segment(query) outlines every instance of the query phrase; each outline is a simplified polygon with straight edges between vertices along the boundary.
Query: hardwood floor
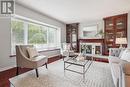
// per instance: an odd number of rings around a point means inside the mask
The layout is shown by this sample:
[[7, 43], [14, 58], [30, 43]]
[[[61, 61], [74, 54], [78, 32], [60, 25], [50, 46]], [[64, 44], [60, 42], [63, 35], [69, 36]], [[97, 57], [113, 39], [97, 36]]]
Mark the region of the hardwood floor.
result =
[[[10, 87], [10, 86], [9, 78], [16, 76], [16, 67], [13, 68], [2, 72], [0, 72], [0, 87]], [[52, 57], [48, 59], [48, 63], [50, 63], [58, 60], [62, 58], [62, 56], [60, 55], [58, 56]], [[19, 74], [25, 73], [26, 72], [32, 69], [24, 68], [19, 68]], [[102, 61], [99, 59], [95, 59], [95, 61], [103, 62], [107, 62], [108, 63], [106, 59], [106, 61]]]
[[[16, 67], [13, 68], [2, 72], [0, 72], [0, 87], [10, 87], [9, 77], [10, 78], [16, 76]], [[60, 54], [59, 56], [52, 57], [48, 59], [48, 63], [49, 63], [53, 62], [62, 58]], [[19, 70], [19, 74], [25, 73], [26, 72], [32, 69], [24, 68], [20, 68]]]

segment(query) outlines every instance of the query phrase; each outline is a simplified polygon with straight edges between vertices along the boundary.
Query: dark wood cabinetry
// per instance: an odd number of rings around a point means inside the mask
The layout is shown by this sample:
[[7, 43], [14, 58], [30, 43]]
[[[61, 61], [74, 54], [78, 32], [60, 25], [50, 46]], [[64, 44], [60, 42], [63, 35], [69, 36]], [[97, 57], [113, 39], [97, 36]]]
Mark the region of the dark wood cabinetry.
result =
[[70, 24], [66, 24], [66, 41], [67, 43], [71, 43], [71, 48], [76, 52], [78, 52], [78, 33], [79, 23], [74, 23]]
[[104, 54], [107, 55], [108, 55], [109, 51], [109, 48], [115, 48], [120, 46], [115, 43], [116, 39], [116, 38], [125, 37], [127, 38], [127, 14], [122, 14], [120, 15], [110, 17], [104, 18], [105, 31], [104, 44]]

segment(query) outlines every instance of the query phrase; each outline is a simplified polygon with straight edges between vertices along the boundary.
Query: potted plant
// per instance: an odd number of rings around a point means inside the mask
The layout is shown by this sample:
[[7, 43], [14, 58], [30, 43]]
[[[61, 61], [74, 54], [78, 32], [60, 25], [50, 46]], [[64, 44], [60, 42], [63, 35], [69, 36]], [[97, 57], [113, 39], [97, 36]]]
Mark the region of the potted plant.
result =
[[94, 36], [102, 36], [100, 37], [104, 38], [104, 33], [102, 29]]

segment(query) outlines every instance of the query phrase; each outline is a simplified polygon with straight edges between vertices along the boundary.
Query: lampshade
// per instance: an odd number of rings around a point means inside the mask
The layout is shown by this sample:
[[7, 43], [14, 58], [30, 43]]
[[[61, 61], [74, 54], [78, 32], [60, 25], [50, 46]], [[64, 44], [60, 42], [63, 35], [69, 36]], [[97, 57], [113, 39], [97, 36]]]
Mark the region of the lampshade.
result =
[[116, 38], [116, 44], [127, 44], [127, 39], [125, 38]]

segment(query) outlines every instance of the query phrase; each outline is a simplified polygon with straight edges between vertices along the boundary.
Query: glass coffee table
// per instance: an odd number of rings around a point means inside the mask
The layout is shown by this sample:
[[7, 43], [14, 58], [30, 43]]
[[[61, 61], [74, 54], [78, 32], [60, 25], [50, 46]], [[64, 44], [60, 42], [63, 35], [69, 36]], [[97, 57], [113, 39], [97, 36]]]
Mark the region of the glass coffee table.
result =
[[[76, 57], [69, 57], [68, 59], [64, 60], [64, 70], [66, 70], [77, 73], [83, 75], [83, 79], [85, 80], [85, 74], [90, 67], [93, 61], [93, 58], [91, 57], [88, 58], [88, 56], [85, 56], [83, 60], [77, 60], [77, 57], [79, 56], [74, 56]], [[72, 69], [68, 68], [72, 65], [79, 66], [83, 69], [82, 70], [81, 72], [75, 70], [71, 68]]]

